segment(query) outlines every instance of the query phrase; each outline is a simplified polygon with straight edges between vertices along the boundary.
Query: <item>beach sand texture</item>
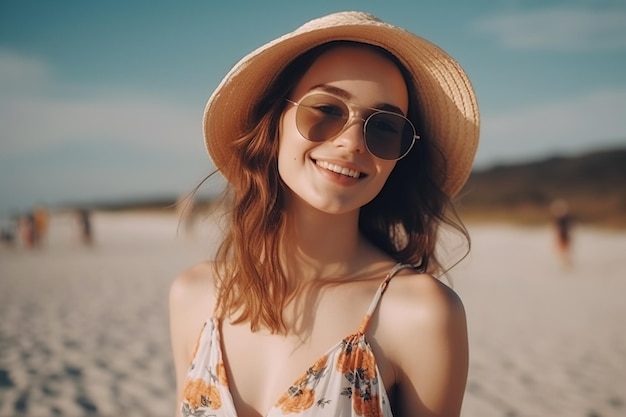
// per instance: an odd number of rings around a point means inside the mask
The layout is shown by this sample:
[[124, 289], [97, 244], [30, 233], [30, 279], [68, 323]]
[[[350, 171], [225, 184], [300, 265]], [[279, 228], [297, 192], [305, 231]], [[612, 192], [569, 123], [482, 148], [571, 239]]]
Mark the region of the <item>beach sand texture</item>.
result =
[[[210, 222], [199, 226], [192, 237], [177, 231], [177, 220], [172, 214], [96, 213], [94, 219], [95, 244], [91, 247], [81, 245], [74, 219], [68, 215], [53, 216], [47, 241], [42, 249], [0, 247], [0, 416], [174, 416], [174, 383], [168, 332], [167, 293], [172, 278], [186, 267], [212, 254], [215, 229]], [[555, 257], [549, 228], [471, 225], [473, 244], [472, 254], [451, 272], [454, 286], [464, 300], [468, 316], [471, 353], [470, 373], [463, 411], [463, 417], [525, 416], [613, 417], [626, 415], [626, 301], [626, 233], [614, 233], [582, 228], [575, 231], [574, 267], [565, 271]]]

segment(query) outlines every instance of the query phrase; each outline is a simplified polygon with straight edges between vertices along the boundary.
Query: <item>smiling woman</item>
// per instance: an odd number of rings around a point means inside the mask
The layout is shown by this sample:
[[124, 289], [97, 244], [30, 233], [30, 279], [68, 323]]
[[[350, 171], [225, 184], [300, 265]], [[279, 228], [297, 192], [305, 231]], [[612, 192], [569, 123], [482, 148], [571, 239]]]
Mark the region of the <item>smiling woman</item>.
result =
[[464, 72], [448, 54], [426, 40], [362, 12], [341, 12], [316, 19], [250, 53], [229, 72], [208, 101], [204, 116], [205, 141], [212, 161], [229, 183], [227, 229], [215, 259], [192, 267], [175, 279], [170, 292], [171, 336], [177, 375], [179, 414], [199, 416], [458, 416], [460, 412], [469, 365], [464, 307], [455, 292], [436, 278], [448, 268], [434, 255], [440, 226], [450, 226], [469, 238], [451, 203], [470, 173], [478, 139], [478, 114], [474, 93]]

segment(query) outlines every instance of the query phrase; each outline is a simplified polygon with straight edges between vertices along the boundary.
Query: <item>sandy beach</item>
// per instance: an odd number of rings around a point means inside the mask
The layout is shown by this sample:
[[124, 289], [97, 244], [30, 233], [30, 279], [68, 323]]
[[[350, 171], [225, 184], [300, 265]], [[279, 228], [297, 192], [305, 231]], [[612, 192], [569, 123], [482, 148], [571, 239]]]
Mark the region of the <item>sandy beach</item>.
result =
[[[216, 231], [212, 223], [203, 223], [189, 236], [182, 227], [177, 234], [177, 219], [169, 213], [96, 213], [93, 218], [95, 241], [91, 247], [81, 244], [75, 219], [67, 214], [52, 216], [48, 236], [41, 249], [0, 246], [0, 416], [174, 416], [174, 383], [168, 332], [167, 293], [171, 281], [183, 268], [211, 255]], [[495, 225], [469, 225], [473, 243], [472, 253], [451, 272], [452, 282], [466, 305], [470, 335], [471, 361], [468, 385], [463, 410], [463, 417], [549, 417], [614, 417], [626, 415], [626, 301], [626, 233], [579, 228], [574, 233], [573, 268], [563, 269], [554, 254], [551, 232], [547, 227], [526, 228]]]

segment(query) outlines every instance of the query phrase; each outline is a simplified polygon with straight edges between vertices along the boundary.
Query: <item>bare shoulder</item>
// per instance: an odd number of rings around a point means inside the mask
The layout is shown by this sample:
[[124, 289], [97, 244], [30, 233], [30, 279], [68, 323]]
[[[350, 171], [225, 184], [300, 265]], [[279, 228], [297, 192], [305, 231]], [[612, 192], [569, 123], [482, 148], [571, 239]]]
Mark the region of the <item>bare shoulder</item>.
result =
[[394, 370], [394, 383], [397, 388], [396, 408], [403, 411], [397, 415], [415, 415], [406, 410], [419, 410], [421, 415], [444, 416], [458, 416], [466, 384], [469, 360], [468, 355], [467, 325], [465, 311], [462, 301], [455, 291], [439, 280], [429, 275], [405, 273], [392, 279], [386, 292], [381, 301], [377, 326], [378, 339], [387, 359]]
[[170, 323], [179, 337], [183, 338], [187, 344], [196, 337], [196, 333], [212, 313], [215, 302], [215, 282], [212, 262], [203, 262], [187, 269], [177, 276], [171, 284], [169, 295]]
[[393, 316], [401, 315], [405, 320], [395, 322], [400, 326], [434, 328], [457, 324], [465, 325], [465, 312], [463, 304], [457, 293], [451, 288], [433, 276], [426, 274], [405, 273], [397, 276], [392, 279], [383, 298], [384, 307], [381, 315], [386, 311]]
[[195, 265], [181, 272], [173, 281], [170, 288], [170, 301], [177, 303], [181, 302], [186, 304], [200, 298], [206, 298], [208, 294], [210, 296], [215, 295], [215, 282], [212, 262], [204, 262]]
[[459, 342], [467, 337], [467, 328], [465, 310], [461, 299], [454, 290], [433, 276], [425, 274], [405, 273], [397, 276], [392, 279], [384, 296], [381, 301], [379, 315], [379, 327], [384, 339], [388, 341], [387, 348], [392, 355], [400, 365], [406, 360], [414, 361], [413, 353], [407, 351], [407, 346], [413, 346], [413, 351], [422, 349], [426, 351], [438, 345], [443, 348], [450, 343], [460, 346], [464, 344]]

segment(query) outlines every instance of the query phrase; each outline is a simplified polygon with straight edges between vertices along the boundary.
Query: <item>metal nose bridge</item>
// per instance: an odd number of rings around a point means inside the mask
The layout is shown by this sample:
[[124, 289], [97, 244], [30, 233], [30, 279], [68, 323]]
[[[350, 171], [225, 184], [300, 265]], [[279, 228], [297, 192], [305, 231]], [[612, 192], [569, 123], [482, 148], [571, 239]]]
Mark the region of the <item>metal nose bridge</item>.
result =
[[340, 130], [330, 139], [335, 140], [345, 132], [353, 125], [357, 122], [360, 121], [362, 124], [360, 131], [361, 133], [361, 140], [365, 143], [365, 124], [369, 116], [365, 118], [361, 117], [355, 110], [349, 109], [349, 113], [350, 112], [346, 121]]
[[362, 123], [361, 131], [363, 140], [365, 141], [365, 125], [367, 121], [373, 114], [377, 113], [377, 111], [373, 111], [366, 117], [361, 116], [359, 111], [355, 109], [350, 107], [346, 103], [346, 107], [349, 113], [347, 119], [345, 123], [339, 132], [335, 135], [333, 139], [338, 137], [351, 127], [356, 121], [361, 121]]

